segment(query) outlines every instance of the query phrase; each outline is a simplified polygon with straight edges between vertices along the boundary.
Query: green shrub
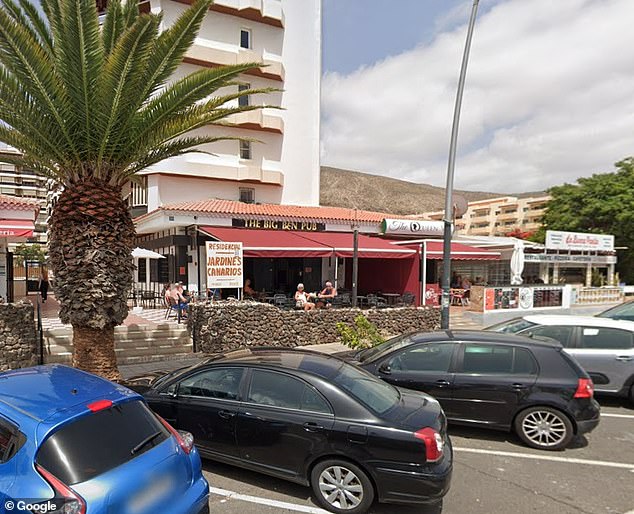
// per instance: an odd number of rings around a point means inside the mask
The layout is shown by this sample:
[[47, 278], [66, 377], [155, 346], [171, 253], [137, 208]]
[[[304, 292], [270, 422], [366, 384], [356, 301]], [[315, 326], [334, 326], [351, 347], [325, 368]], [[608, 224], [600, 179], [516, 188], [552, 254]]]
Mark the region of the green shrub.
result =
[[343, 344], [353, 349], [373, 347], [386, 341], [378, 331], [377, 327], [366, 318], [363, 314], [359, 314], [354, 321], [353, 327], [343, 322], [338, 322], [336, 326], [341, 338]]

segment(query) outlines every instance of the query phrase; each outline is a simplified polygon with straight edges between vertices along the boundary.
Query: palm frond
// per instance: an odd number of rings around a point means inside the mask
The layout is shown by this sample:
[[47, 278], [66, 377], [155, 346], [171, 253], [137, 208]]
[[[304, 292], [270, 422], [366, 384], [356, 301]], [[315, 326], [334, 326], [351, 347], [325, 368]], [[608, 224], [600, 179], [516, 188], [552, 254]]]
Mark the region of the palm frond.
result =
[[[139, 9], [137, 1], [125, 1], [123, 4], [123, 29], [125, 30], [131, 27], [136, 21], [139, 15]], [[117, 1], [122, 1], [120, 0], [114, 0]]]
[[[43, 41], [41, 35], [33, 25], [31, 20], [22, 7], [12, 0], [3, 0], [3, 4], [8, 14], [28, 32], [34, 41], [36, 41], [52, 56], [52, 45], [50, 44], [50, 39]], [[35, 16], [39, 18], [37, 11], [32, 5], [25, 1], [21, 0], [20, 4], [25, 4], [28, 9], [29, 5], [31, 9], [31, 13], [35, 12]]]
[[[31, 146], [35, 145], [39, 149], [38, 154], [45, 158], [55, 160], [60, 163], [67, 163], [67, 153], [63, 134], [59, 132], [59, 127], [46, 115], [39, 108], [39, 104], [33, 101], [31, 97], [21, 88], [19, 82], [0, 65], [0, 120], [9, 128], [20, 133]], [[25, 152], [25, 148], [11, 144], [20, 150]]]
[[53, 56], [53, 41], [50, 30], [45, 20], [43, 19], [38, 10], [29, 0], [19, 0], [20, 6], [24, 12], [33, 29], [37, 35], [43, 47]]
[[114, 49], [107, 59], [102, 75], [97, 96], [100, 106], [99, 111], [104, 114], [105, 118], [99, 128], [99, 151], [97, 159], [101, 160], [104, 156], [114, 134], [124, 132], [119, 125], [127, 123], [136, 111], [135, 101], [131, 100], [139, 89], [143, 87], [145, 76], [144, 72], [150, 55], [148, 51], [157, 35], [159, 24], [159, 18], [152, 15], [145, 15], [138, 18], [136, 23], [118, 40]]
[[142, 139], [157, 126], [198, 102], [205, 99], [219, 89], [231, 83], [239, 74], [259, 66], [257, 63], [248, 63], [200, 70], [189, 75], [170, 85], [163, 91], [158, 94], [142, 109], [137, 114], [134, 125], [135, 139]]
[[65, 93], [46, 53], [32, 38], [28, 31], [9, 16], [4, 9], [0, 9], [0, 62], [21, 84], [24, 89], [40, 106], [41, 112], [50, 117], [56, 124], [63, 135], [68, 149], [74, 156], [78, 158], [77, 146], [67, 123], [65, 108], [68, 104]]
[[62, 29], [65, 36], [56, 42], [56, 71], [63, 81], [68, 97], [72, 126], [82, 159], [94, 159], [95, 133], [93, 122], [96, 113], [95, 102], [97, 87], [104, 59], [98, 16], [94, 0], [67, 0], [62, 3]]
[[105, 56], [108, 56], [113, 50], [124, 29], [124, 19], [122, 7], [120, 0], [113, 0], [108, 3], [106, 14], [102, 30], [102, 37]]
[[139, 172], [167, 159], [194, 152], [198, 153], [211, 154], [199, 148], [200, 145], [214, 143], [221, 141], [232, 140], [239, 140], [239, 138], [227, 137], [211, 137], [200, 136], [196, 137], [188, 137], [169, 142], [156, 147], [150, 152], [140, 154], [139, 159], [130, 164], [123, 174], [118, 178], [118, 182], [112, 184], [123, 183], [131, 177]]

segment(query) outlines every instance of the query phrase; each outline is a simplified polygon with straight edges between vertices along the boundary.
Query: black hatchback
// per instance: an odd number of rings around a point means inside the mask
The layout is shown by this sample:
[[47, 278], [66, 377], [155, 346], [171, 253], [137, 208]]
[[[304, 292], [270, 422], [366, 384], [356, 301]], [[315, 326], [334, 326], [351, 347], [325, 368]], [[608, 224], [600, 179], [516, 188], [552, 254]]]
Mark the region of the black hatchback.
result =
[[317, 502], [332, 512], [354, 514], [365, 512], [375, 500], [388, 503], [439, 503], [449, 489], [452, 470], [452, 448], [446, 432], [446, 419], [439, 403], [428, 395], [391, 386], [368, 373], [337, 358], [310, 351], [260, 349], [237, 351], [212, 358], [196, 366], [151, 379], [139, 377], [125, 385], [143, 392], [151, 408], [175, 427], [192, 433], [202, 456], [311, 486]]
[[340, 355], [393, 385], [426, 392], [439, 400], [450, 422], [515, 431], [526, 444], [537, 449], [558, 450], [565, 448], [575, 435], [590, 432], [599, 424], [600, 407], [593, 397], [593, 383], [588, 375], [571, 356], [562, 351], [561, 345], [555, 341], [543, 341], [520, 336], [480, 331], [451, 331], [410, 333], [390, 340], [380, 345], [354, 353], [350, 352]]

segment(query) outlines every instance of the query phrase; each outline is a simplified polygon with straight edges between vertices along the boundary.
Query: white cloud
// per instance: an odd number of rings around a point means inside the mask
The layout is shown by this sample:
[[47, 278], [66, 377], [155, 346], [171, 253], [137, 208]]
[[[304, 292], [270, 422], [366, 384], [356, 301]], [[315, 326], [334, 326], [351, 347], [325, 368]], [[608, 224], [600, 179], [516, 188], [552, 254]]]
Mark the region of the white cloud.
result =
[[[508, 0], [493, 6], [477, 20], [463, 105], [455, 186], [469, 189], [515, 192], [539, 189], [610, 169], [615, 161], [634, 153], [634, 33], [630, 24], [634, 16], [634, 0]], [[444, 184], [448, 149], [458, 71], [467, 27], [462, 25], [454, 30], [440, 33], [433, 42], [344, 76], [334, 73], [325, 74], [322, 88], [322, 164], [364, 171], [438, 185]]]

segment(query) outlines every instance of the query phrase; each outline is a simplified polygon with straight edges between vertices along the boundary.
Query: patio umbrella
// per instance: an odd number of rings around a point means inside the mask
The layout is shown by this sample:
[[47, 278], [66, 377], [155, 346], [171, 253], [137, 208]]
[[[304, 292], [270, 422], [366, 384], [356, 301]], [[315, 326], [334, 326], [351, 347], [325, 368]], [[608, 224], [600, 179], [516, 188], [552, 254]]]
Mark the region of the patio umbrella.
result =
[[510, 263], [511, 277], [511, 284], [516, 285], [522, 284], [522, 273], [524, 269], [524, 242], [516, 239], [513, 252]]
[[142, 258], [146, 260], [145, 262], [146, 266], [146, 286], [149, 290], [150, 284], [150, 260], [163, 259], [166, 257], [153, 251], [138, 247], [137, 247], [132, 251], [132, 255], [135, 261], [136, 268], [138, 268], [138, 259]]

